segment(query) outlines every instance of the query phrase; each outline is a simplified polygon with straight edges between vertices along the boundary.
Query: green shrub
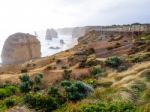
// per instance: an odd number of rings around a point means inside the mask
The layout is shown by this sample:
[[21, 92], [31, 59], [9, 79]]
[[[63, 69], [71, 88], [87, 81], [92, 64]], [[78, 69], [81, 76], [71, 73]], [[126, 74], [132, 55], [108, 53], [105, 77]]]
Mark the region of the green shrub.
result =
[[3, 88], [0, 88], [0, 99], [2, 99], [6, 97], [8, 97], [17, 93], [18, 92], [18, 88], [15, 86], [10, 86], [12, 85], [8, 86], [7, 86]]
[[30, 91], [31, 90], [33, 85], [33, 81], [31, 80], [30, 79], [28, 75], [27, 74], [23, 74], [19, 77], [21, 82], [19, 86], [20, 90], [22, 93], [26, 93]]
[[31, 86], [29, 82], [24, 82], [20, 84], [19, 87], [21, 92], [23, 93], [27, 93], [31, 90]]
[[90, 71], [93, 76], [98, 76], [102, 74], [102, 70], [101, 67], [97, 66], [95, 66], [91, 68]]
[[142, 97], [144, 97], [142, 98], [148, 101], [150, 100], [150, 89], [146, 89], [143, 93]]
[[87, 84], [91, 84], [89, 85], [95, 86], [96, 84], [96, 79], [94, 78], [95, 79], [89, 78], [91, 79], [86, 79], [83, 81]]
[[81, 107], [80, 112], [135, 112], [135, 106], [133, 104], [124, 102], [115, 102], [107, 103], [103, 103], [99, 102], [101, 103], [97, 102], [99, 103], [94, 104]]
[[32, 95], [34, 94], [29, 94], [25, 95], [23, 99], [24, 103], [28, 105], [28, 106], [37, 110], [41, 110], [45, 112], [51, 112], [53, 110], [57, 109], [59, 105], [58, 104], [55, 99], [50, 96], [37, 94]]
[[0, 99], [7, 97], [11, 95], [12, 94], [8, 93], [8, 91], [4, 89], [0, 89]]
[[72, 85], [68, 85], [71, 83], [67, 83], [67, 86], [64, 86], [64, 88], [66, 92], [67, 98], [70, 100], [75, 101], [80, 100], [86, 97], [89, 93], [93, 91], [93, 88], [90, 86], [82, 82], [78, 81], [75, 81], [77, 82], [70, 84]]
[[43, 76], [43, 74], [41, 73], [37, 73], [35, 77], [34, 78], [34, 83], [38, 85], [39, 84], [41, 84]]
[[113, 102], [108, 105], [108, 110], [106, 111], [111, 112], [135, 112], [135, 106], [132, 104], [128, 102]]
[[63, 87], [67, 87], [71, 86], [72, 83], [70, 82], [71, 81], [65, 80], [61, 82], [61, 84]]
[[106, 59], [108, 60], [105, 61], [106, 65], [113, 68], [117, 68], [121, 65], [122, 61], [119, 57], [115, 56], [111, 57]]
[[22, 74], [19, 78], [21, 82], [24, 82], [29, 81], [30, 78], [29, 77], [25, 72], [24, 74]]
[[55, 99], [59, 105], [61, 105], [65, 103], [66, 102], [66, 98], [58, 92], [58, 88], [54, 87], [50, 87], [49, 89], [48, 87], [48, 94], [54, 98], [55, 98]]
[[81, 107], [80, 112], [107, 112], [106, 105], [103, 103], [96, 103], [98, 104], [94, 104]]
[[52, 96], [52, 97], [56, 97], [59, 96], [58, 90], [59, 89], [55, 87], [52, 87], [48, 88], [48, 94]]
[[41, 90], [41, 87], [38, 85], [34, 85], [33, 90], [35, 92], [37, 92]]
[[118, 67], [118, 72], [121, 72], [127, 70], [129, 68], [125, 65], [122, 65]]
[[141, 76], [145, 78], [147, 80], [145, 81], [150, 81], [150, 69], [149, 69], [145, 70], [145, 71], [141, 73]]
[[5, 103], [6, 107], [9, 108], [15, 105], [15, 100], [13, 99], [9, 99], [11, 98], [7, 99], [6, 98]]
[[133, 93], [134, 94], [138, 96], [139, 96], [141, 92], [143, 92], [146, 88], [146, 84], [142, 82], [136, 82], [134, 83], [130, 86], [131, 90]]
[[131, 62], [136, 63], [140, 62], [144, 59], [140, 56], [134, 56], [131, 60]]

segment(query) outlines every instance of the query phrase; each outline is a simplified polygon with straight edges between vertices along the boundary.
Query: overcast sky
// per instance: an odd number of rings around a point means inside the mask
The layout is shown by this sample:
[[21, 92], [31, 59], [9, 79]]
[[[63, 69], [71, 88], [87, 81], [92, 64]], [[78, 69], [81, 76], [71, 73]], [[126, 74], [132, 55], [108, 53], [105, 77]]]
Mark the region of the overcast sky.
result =
[[54, 28], [63, 27], [79, 26], [94, 25], [103, 25], [120, 24], [124, 24], [136, 22], [146, 23], [150, 23], [150, 0], [0, 0], [0, 33], [4, 32], [11, 33], [20, 31], [25, 32], [32, 31], [49, 28], [54, 27]]

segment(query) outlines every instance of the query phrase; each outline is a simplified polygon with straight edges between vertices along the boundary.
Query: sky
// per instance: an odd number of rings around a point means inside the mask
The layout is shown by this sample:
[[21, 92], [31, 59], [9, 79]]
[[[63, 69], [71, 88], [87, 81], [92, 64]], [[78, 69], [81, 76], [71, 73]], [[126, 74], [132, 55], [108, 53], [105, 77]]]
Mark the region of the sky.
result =
[[124, 24], [132, 23], [137, 22], [146, 23], [150, 23], [150, 10], [149, 3], [150, 5], [150, 0], [0, 0], [0, 34], [5, 33], [9, 34], [17, 32], [28, 32], [51, 28], [69, 27], [76, 26], [98, 25]]

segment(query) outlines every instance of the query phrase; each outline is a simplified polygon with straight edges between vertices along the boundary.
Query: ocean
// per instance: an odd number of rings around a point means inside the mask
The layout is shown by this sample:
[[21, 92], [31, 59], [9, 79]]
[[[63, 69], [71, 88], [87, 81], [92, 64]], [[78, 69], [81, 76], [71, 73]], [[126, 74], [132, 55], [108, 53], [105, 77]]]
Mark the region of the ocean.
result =
[[[40, 31], [36, 32], [38, 36], [37, 38], [40, 40], [41, 44], [41, 53], [42, 57], [44, 57], [49, 56], [62, 51], [69, 49], [75, 45], [77, 44], [77, 38], [72, 38], [72, 36], [70, 35], [64, 35], [58, 34], [58, 38], [54, 38], [51, 40], [45, 40], [45, 37], [46, 31]], [[2, 49], [5, 41], [8, 37], [3, 38], [5, 37], [1, 38], [0, 39], [0, 57], [1, 55]], [[60, 40], [63, 40], [64, 42], [64, 44], [60, 43]], [[2, 62], [1, 60], [1, 56], [0, 59], [0, 63]]]

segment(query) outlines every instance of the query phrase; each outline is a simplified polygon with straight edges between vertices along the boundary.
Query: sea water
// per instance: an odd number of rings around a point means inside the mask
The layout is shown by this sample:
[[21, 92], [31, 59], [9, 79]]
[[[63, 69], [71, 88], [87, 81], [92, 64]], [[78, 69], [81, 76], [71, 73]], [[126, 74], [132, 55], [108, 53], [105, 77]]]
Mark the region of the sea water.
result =
[[[39, 31], [37, 32], [36, 32], [38, 36], [37, 38], [38, 38], [41, 44], [41, 53], [42, 57], [49, 56], [59, 52], [62, 51], [66, 50], [72, 47], [77, 44], [77, 40], [76, 38], [72, 38], [72, 36], [70, 35], [64, 35], [58, 34], [58, 38], [52, 38], [52, 40], [46, 40], [45, 37], [46, 31]], [[5, 38], [0, 38], [0, 57], [1, 55], [2, 49], [5, 41], [7, 38], [7, 37]], [[64, 42], [64, 44], [60, 43], [60, 40], [63, 40]], [[0, 64], [1, 62], [1, 56], [0, 58]]]

